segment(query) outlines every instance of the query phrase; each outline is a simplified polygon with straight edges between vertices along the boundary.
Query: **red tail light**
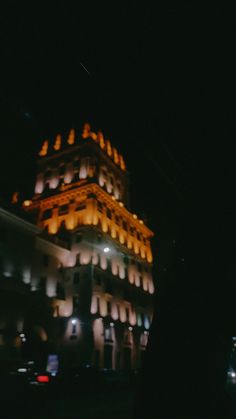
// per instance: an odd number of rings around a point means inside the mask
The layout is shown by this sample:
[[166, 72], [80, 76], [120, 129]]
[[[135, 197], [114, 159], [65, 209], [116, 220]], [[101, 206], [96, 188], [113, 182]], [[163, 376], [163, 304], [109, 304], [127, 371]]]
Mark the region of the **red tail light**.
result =
[[50, 379], [49, 376], [45, 375], [40, 375], [38, 376], [37, 377], [37, 381], [40, 383], [45, 383], [49, 382]]

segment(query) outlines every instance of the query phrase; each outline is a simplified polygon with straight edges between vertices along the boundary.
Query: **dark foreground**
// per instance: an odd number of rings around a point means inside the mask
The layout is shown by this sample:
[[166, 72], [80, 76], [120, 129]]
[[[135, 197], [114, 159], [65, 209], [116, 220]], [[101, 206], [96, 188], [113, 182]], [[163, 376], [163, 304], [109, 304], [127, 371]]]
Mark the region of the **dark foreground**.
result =
[[[76, 385], [71, 383], [61, 383], [49, 386], [39, 386], [11, 385], [1, 382], [1, 418], [4, 419], [22, 418], [27, 419], [104, 419], [108, 418], [117, 419], [133, 419], [133, 411], [136, 383], [133, 379], [128, 378], [121, 381], [110, 381], [104, 382], [99, 386], [95, 385], [85, 386]], [[236, 383], [230, 382], [227, 387], [229, 395], [234, 405], [234, 412], [231, 419], [236, 418]], [[156, 419], [155, 411], [152, 419]]]

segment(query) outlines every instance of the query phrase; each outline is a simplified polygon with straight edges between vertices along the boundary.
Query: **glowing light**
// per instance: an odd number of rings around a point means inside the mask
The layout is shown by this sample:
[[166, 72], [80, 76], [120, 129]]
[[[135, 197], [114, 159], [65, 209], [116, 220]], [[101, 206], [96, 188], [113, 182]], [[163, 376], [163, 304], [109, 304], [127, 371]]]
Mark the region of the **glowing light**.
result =
[[143, 220], [140, 219], [139, 222], [141, 224], [143, 224]]
[[111, 327], [114, 327], [114, 323], [112, 321], [110, 324]]
[[23, 202], [23, 206], [27, 207], [31, 205], [32, 201], [30, 200], [26, 200]]
[[132, 326], [128, 327], [129, 331], [132, 331], [134, 329], [131, 327]]
[[116, 200], [116, 198], [113, 194], [112, 199], [112, 200]]
[[20, 335], [21, 338], [25, 337], [25, 335], [26, 334], [22, 333]]
[[77, 320], [76, 319], [72, 319], [71, 322], [73, 325], [77, 324]]
[[119, 202], [119, 204], [121, 207], [125, 207], [124, 206], [123, 202]]
[[45, 375], [41, 375], [37, 376], [37, 381], [40, 383], [45, 383], [49, 382], [50, 378], [49, 380], [49, 376]]
[[103, 253], [107, 253], [110, 252], [110, 248], [109, 247], [105, 247], [103, 251], [105, 252]]
[[133, 218], [137, 219], [137, 215], [135, 214], [133, 214]]
[[17, 371], [21, 373], [23, 373], [27, 372], [27, 369], [25, 368], [18, 368], [18, 370]]

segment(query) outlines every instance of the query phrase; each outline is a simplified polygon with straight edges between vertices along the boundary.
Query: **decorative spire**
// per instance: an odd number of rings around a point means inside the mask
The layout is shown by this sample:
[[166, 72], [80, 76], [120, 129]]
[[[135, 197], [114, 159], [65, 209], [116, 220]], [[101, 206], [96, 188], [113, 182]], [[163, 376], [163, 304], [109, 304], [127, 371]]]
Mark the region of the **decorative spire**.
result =
[[19, 192], [15, 191], [17, 192], [15, 192], [12, 194], [11, 203], [13, 204], [17, 204], [19, 200]]
[[67, 141], [69, 145], [70, 143], [70, 145], [74, 144], [75, 140], [75, 130], [73, 129], [71, 129], [69, 133]]
[[107, 150], [107, 154], [110, 156], [112, 156], [112, 149], [111, 144], [109, 140], [106, 140]]
[[113, 148], [113, 154], [115, 163], [118, 164], [119, 162], [118, 153], [116, 148]]
[[126, 168], [123, 157], [122, 155], [119, 155], [119, 158], [120, 166], [122, 170], [126, 170]]
[[53, 147], [55, 150], [59, 150], [61, 147], [61, 136], [59, 133], [56, 137], [55, 142]]
[[45, 140], [39, 153], [40, 156], [44, 156], [47, 155], [48, 149], [48, 140]]
[[89, 123], [85, 123], [83, 127], [82, 138], [86, 139], [86, 138], [90, 137], [91, 129], [91, 127]]
[[104, 149], [105, 147], [105, 143], [103, 134], [100, 130], [99, 132], [98, 130], [97, 139], [99, 143], [101, 148]]

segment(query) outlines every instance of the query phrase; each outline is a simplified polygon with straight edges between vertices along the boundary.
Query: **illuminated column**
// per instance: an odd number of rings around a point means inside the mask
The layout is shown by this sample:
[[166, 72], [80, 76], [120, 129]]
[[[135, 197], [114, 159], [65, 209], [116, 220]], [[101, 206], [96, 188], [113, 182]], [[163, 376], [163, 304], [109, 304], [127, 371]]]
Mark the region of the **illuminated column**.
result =
[[37, 194], [41, 194], [43, 192], [44, 186], [44, 177], [43, 173], [39, 173], [37, 176], [35, 188], [35, 193]]

